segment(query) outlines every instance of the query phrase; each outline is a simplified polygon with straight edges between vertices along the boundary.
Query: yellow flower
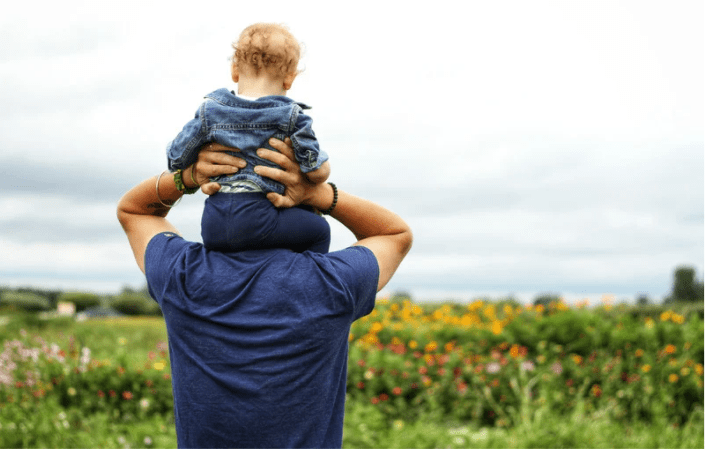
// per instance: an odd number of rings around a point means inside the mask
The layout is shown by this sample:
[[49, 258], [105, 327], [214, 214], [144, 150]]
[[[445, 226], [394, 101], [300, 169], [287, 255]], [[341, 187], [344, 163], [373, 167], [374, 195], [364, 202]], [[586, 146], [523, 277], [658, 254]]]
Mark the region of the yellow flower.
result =
[[572, 356], [572, 360], [573, 360], [575, 364], [579, 365], [581, 364], [583, 359], [581, 356], [575, 354]]
[[683, 324], [685, 320], [683, 316], [675, 313], [673, 313], [671, 317], [671, 321], [674, 323], [679, 324]]
[[641, 368], [644, 373], [648, 373], [651, 369], [651, 366], [648, 364], [644, 365], [643, 364], [642, 368]]
[[69, 396], [75, 396], [77, 393], [76, 389], [73, 387], [69, 387], [71, 388], [68, 388], [67, 392]]
[[703, 365], [701, 364], [696, 364], [695, 367], [695, 371], [699, 377], [703, 375]]
[[660, 314], [660, 320], [663, 321], [667, 321], [671, 318], [672, 312], [669, 310]]
[[654, 320], [650, 318], [646, 318], [645, 323], [647, 329], [652, 329], [655, 325]]
[[428, 352], [432, 352], [436, 350], [438, 346], [437, 342], [433, 341], [432, 341], [425, 346], [425, 351]]
[[370, 332], [375, 333], [377, 333], [383, 329], [382, 323], [376, 322], [371, 326]]
[[127, 339], [123, 337], [120, 337], [118, 340], [118, 344], [122, 346], [123, 346], [127, 343]]
[[400, 420], [395, 420], [393, 423], [393, 427], [397, 430], [401, 430], [404, 426], [404, 421], [399, 419]]
[[166, 364], [162, 361], [158, 362], [155, 362], [152, 367], [156, 370], [160, 371], [164, 369], [166, 366]]
[[674, 383], [678, 381], [679, 377], [677, 374], [670, 374], [668, 379], [670, 383]]
[[418, 344], [415, 340], [411, 340], [408, 344], [408, 347], [411, 349], [416, 349], [418, 345]]
[[641, 349], [637, 349], [635, 353], [635, 356], [638, 357], [642, 357], [644, 353], [645, 352]]
[[682, 367], [684, 368], [681, 368], [680, 372], [683, 377], [687, 376], [690, 372], [690, 369], [686, 367]]
[[492, 321], [491, 330], [494, 335], [498, 335], [501, 334], [502, 330], [502, 325], [500, 321], [496, 320]]

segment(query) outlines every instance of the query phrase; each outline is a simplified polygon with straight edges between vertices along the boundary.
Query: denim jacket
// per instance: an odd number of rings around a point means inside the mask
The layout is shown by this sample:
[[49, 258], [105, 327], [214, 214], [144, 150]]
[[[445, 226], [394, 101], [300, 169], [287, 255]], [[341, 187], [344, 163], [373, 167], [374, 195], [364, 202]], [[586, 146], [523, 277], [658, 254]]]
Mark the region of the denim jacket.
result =
[[266, 96], [253, 101], [243, 99], [223, 88], [208, 94], [193, 118], [167, 147], [168, 166], [170, 170], [183, 169], [196, 162], [199, 148], [207, 142], [216, 142], [226, 146], [241, 149], [239, 153], [229, 153], [244, 159], [248, 165], [233, 175], [223, 175], [213, 179], [222, 185], [243, 180], [254, 182], [265, 192], [284, 193], [284, 186], [280, 183], [257, 175], [253, 169], [255, 165], [278, 166], [256, 155], [256, 149], [261, 148], [274, 149], [268, 144], [268, 140], [273, 137], [282, 140], [286, 137], [291, 137], [295, 157], [303, 174], [317, 169], [328, 159], [328, 155], [320, 149], [312, 128], [312, 119], [301, 111], [310, 107], [284, 96]]

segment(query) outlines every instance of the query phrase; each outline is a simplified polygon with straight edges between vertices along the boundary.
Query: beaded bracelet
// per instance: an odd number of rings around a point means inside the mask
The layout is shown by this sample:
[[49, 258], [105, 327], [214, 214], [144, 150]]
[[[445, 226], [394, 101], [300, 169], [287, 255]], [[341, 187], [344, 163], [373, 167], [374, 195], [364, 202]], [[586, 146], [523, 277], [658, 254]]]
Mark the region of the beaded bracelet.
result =
[[333, 191], [334, 195], [332, 204], [329, 209], [325, 210], [320, 212], [325, 215], [329, 215], [335, 208], [337, 204], [338, 196], [338, 192], [337, 188], [335, 184], [331, 182], [327, 182], [333, 189]]

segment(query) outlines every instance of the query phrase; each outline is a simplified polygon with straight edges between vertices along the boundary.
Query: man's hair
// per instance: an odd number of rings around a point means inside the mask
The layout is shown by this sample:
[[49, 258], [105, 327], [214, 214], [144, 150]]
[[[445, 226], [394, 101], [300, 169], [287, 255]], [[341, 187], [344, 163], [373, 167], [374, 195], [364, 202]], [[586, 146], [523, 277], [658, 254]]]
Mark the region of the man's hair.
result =
[[239, 70], [250, 69], [258, 76], [262, 70], [273, 76], [282, 77], [292, 73], [296, 73], [301, 50], [298, 42], [285, 26], [277, 24], [265, 23], [256, 23], [244, 29], [237, 42], [233, 43], [234, 54], [232, 60]]

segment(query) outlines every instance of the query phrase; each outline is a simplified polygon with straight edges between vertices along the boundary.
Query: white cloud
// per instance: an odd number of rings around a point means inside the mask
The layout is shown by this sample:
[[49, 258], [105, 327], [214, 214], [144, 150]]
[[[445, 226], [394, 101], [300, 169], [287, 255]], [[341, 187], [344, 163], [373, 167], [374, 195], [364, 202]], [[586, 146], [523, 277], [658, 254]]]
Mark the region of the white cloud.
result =
[[[93, 282], [104, 275], [141, 280], [113, 212], [121, 190], [165, 168], [164, 147], [191, 117], [204, 94], [219, 87], [233, 87], [227, 74], [230, 43], [245, 25], [261, 20], [287, 23], [305, 45], [304, 71], [295, 82], [290, 96], [310, 104], [317, 136], [331, 156], [333, 179], [342, 188], [385, 205], [409, 220], [416, 234], [415, 247], [394, 279], [420, 289], [445, 286], [516, 290], [512, 285], [550, 290], [550, 285], [584, 288], [668, 289], [672, 269], [681, 262], [703, 267], [703, 2], [620, 1], [578, 1], [438, 2], [433, 5], [389, 2], [357, 2], [342, 20], [319, 20], [339, 7], [316, 4], [316, 16], [299, 4], [213, 2], [196, 9], [162, 2], [76, 3], [18, 2], [6, 7], [0, 20], [0, 79], [0, 118], [0, 149], [7, 163], [0, 203], [0, 240], [10, 255], [1, 267], [0, 283], [29, 278]], [[170, 216], [187, 238], [198, 241], [203, 195], [186, 199]], [[354, 238], [333, 222], [333, 249], [347, 246]]]

